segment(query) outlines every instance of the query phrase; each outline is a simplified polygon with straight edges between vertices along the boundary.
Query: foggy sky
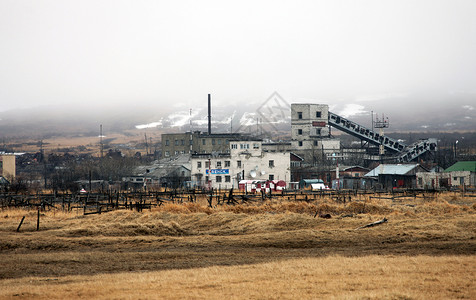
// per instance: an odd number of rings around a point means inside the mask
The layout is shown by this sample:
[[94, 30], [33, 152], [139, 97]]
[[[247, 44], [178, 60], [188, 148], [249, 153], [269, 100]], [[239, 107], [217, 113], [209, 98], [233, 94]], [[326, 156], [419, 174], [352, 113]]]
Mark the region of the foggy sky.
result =
[[262, 102], [275, 90], [289, 101], [313, 101], [323, 103], [348, 103], [379, 100], [398, 95], [405, 97], [414, 93], [438, 94], [440, 99], [459, 93], [476, 94], [476, 1], [399, 0], [395, 1], [152, 1], [42, 1], [0, 0], [0, 111], [18, 108], [67, 103], [79, 109], [105, 105], [136, 106], [145, 105], [187, 105], [206, 100], [206, 95], [212, 92], [215, 105], [236, 102]]

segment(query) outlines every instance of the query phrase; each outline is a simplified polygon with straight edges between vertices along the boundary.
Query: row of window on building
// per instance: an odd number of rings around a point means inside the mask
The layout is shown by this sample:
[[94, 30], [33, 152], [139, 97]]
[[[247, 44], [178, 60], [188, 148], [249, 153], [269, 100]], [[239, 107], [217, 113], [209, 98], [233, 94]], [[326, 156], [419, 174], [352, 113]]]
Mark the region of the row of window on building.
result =
[[[322, 114], [322, 112], [320, 111], [316, 111], [316, 118], [321, 118]], [[303, 119], [303, 113], [301, 112], [297, 112], [298, 116], [298, 119]]]
[[[318, 128], [315, 130], [315, 134], [319, 136], [321, 135], [321, 130], [322, 129]], [[297, 129], [297, 134], [299, 135], [303, 135], [303, 130], [301, 129]]]
[[[216, 161], [216, 168], [221, 168], [222, 166], [222, 162], [220, 161]], [[224, 161], [224, 167], [230, 167], [231, 163], [230, 161]], [[209, 161], [205, 161], [205, 168], [209, 168], [210, 167], [210, 163]], [[197, 168], [202, 168], [202, 163], [203, 162], [199, 161], [197, 163]], [[241, 162], [240, 160], [240, 164], [241, 166]]]
[[[218, 175], [216, 176], [215, 177], [215, 182], [219, 183], [224, 182], [228, 183], [231, 182], [231, 177], [230, 175], [220, 176], [222, 175]], [[273, 174], [269, 174], [268, 176], [268, 180], [274, 180], [275, 178]], [[205, 176], [205, 182], [207, 182], [211, 179], [210, 178], [209, 176]]]
[[[238, 145], [241, 150], [251, 149], [250, 148], [250, 144], [248, 143], [242, 143], [238, 144], [232, 144], [231, 147], [233, 149], [238, 149]], [[258, 143], [253, 143], [253, 149], [258, 149], [260, 148], [260, 144]]]
[[[205, 169], [206, 168], [212, 167], [210, 165], [210, 161], [205, 161], [203, 165], [202, 162], [203, 161], [198, 161], [197, 164], [197, 168], [200, 169], [204, 165]], [[272, 168], [275, 166], [274, 160], [270, 160], [268, 161], [268, 165], [271, 169]], [[215, 163], [215, 167], [218, 168], [224, 167], [222, 166], [222, 161], [216, 161]], [[224, 161], [224, 166], [226, 168], [231, 166], [231, 162], [229, 161]], [[242, 162], [241, 160], [237, 160], [236, 162], [237, 164], [237, 168], [241, 168], [242, 166]]]
[[[185, 151], [181, 150], [183, 151], [174, 151], [174, 155], [185, 154]], [[164, 154], [166, 157], [170, 156], [170, 151], [165, 151]]]
[[[302, 147], [303, 145], [303, 141], [298, 141], [298, 146]], [[313, 143], [314, 146], [318, 146], [318, 141], [316, 140], [314, 140]]]
[[[185, 140], [183, 139], [179, 140], [177, 139], [175, 140], [174, 141], [174, 145], [177, 146], [184, 146], [185, 144]], [[222, 145], [222, 139], [211, 139], [211, 144], [214, 145], [219, 144], [217, 145]], [[169, 140], [165, 140], [165, 146], [170, 146], [170, 142]], [[206, 145], [206, 143], [207, 139], [202, 139], [202, 145]], [[189, 145], [193, 145], [193, 140], [189, 140]], [[225, 144], [229, 144], [229, 140], [225, 140]]]
[[[231, 182], [231, 177], [230, 175], [220, 176], [222, 175], [219, 175], [215, 176], [215, 182], [219, 183], [223, 182], [223, 180], [224, 178], [224, 182], [228, 183]], [[207, 183], [210, 179], [209, 176], [205, 176], [205, 180]]]

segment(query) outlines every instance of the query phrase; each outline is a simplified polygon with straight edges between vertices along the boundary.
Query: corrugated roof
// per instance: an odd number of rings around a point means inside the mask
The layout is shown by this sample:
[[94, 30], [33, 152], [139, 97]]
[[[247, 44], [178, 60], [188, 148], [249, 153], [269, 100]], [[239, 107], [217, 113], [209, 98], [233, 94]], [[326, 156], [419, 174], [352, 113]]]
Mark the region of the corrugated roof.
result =
[[459, 162], [458, 162], [448, 168], [444, 170], [444, 172], [461, 171], [467, 171], [476, 172], [476, 161], [461, 161]]
[[378, 166], [363, 176], [368, 177], [376, 177], [380, 175], [378, 174], [389, 174], [404, 175], [406, 174], [418, 166], [418, 164], [383, 164]]
[[308, 184], [319, 183], [323, 183], [325, 182], [321, 179], [302, 179], [301, 181], [304, 183]]

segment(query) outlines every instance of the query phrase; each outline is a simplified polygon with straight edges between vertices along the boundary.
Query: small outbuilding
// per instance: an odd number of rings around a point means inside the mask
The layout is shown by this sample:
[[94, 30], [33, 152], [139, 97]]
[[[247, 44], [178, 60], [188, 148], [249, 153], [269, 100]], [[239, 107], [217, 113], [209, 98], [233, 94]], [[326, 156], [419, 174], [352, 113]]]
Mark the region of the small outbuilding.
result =
[[418, 164], [381, 164], [366, 174], [365, 173], [365, 177], [369, 177], [377, 179], [379, 184], [381, 184], [383, 188], [416, 188], [416, 172], [429, 172], [427, 170]]
[[476, 161], [461, 161], [456, 163], [443, 171], [448, 174], [449, 180], [451, 186], [476, 186]]
[[324, 185], [324, 181], [321, 179], [303, 179], [299, 181], [299, 188], [302, 188], [300, 189], [311, 187], [312, 184], [316, 184], [317, 185], [321, 184]]

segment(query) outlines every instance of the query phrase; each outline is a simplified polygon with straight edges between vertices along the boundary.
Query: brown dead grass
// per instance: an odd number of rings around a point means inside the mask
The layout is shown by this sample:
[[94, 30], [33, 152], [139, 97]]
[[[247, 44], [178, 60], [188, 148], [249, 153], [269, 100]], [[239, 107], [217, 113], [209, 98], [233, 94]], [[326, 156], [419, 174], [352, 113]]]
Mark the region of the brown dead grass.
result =
[[458, 298], [475, 299], [476, 289], [473, 281], [475, 276], [474, 257], [460, 256], [433, 257], [429, 256], [381, 256], [371, 255], [363, 257], [353, 257], [331, 256], [316, 258], [299, 258], [267, 263], [236, 266], [217, 266], [184, 270], [171, 270], [140, 273], [130, 272], [84, 276], [50, 277], [46, 278], [32, 277], [4, 280], [1, 284], [0, 298], [9, 299], [27, 298], [48, 299], [92, 298], [101, 299], [117, 299], [130, 298], [153, 299], [344, 299], [453, 299]]
[[[445, 197], [430, 200], [409, 198], [396, 201], [385, 199], [364, 199], [346, 204], [320, 199], [307, 202], [276, 201], [210, 208], [201, 203], [167, 204], [149, 211], [138, 212], [121, 210], [97, 215], [82, 216], [79, 212], [66, 213], [58, 211], [41, 212], [41, 231], [36, 231], [36, 211], [13, 209], [0, 211], [0, 298], [198, 298], [232, 298], [251, 299], [303, 298], [422, 299], [475, 298], [473, 280], [475, 276], [476, 230], [475, 200], [445, 195]], [[361, 226], [377, 220], [387, 216], [389, 222], [373, 228], [355, 230]], [[332, 214], [332, 219], [314, 218], [315, 212]], [[22, 216], [26, 217], [20, 233], [15, 231]]]

